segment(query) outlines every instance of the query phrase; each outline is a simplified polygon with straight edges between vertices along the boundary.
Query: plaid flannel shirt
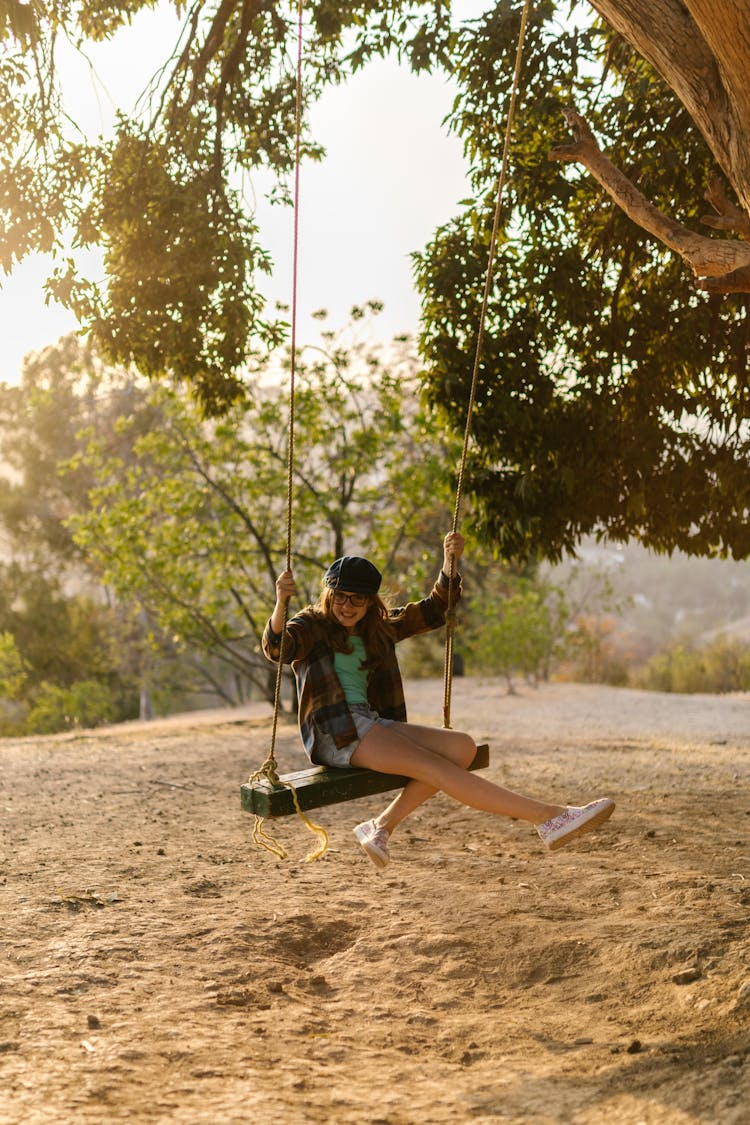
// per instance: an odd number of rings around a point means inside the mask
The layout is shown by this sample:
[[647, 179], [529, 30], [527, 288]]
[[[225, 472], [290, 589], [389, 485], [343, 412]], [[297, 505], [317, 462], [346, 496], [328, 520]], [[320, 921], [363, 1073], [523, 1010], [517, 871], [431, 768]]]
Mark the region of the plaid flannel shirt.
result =
[[[317, 730], [328, 734], [338, 747], [345, 747], [358, 740], [358, 734], [334, 665], [334, 651], [330, 643], [330, 625], [306, 609], [288, 620], [283, 640], [283, 662], [291, 664], [296, 680], [299, 704], [299, 727], [304, 749], [312, 761]], [[395, 634], [395, 641], [387, 659], [381, 667], [372, 670], [368, 678], [368, 704], [380, 717], [403, 721], [407, 718], [403, 686], [395, 650], [395, 642], [437, 629], [444, 624], [448, 607], [450, 579], [442, 571], [428, 598], [389, 610], [389, 615]], [[282, 647], [282, 636], [271, 629], [269, 619], [262, 640], [263, 653], [276, 664]], [[457, 574], [453, 581], [452, 602], [457, 603], [461, 593], [461, 579]]]

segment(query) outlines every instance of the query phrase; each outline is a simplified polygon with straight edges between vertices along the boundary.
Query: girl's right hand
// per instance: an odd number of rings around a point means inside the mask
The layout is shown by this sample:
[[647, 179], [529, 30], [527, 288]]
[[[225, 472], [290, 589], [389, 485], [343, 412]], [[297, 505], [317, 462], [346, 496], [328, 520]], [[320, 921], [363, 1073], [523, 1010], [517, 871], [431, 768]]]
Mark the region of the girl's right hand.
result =
[[288, 603], [297, 592], [292, 570], [290, 569], [280, 574], [276, 581], [276, 594], [278, 602], [282, 604]]

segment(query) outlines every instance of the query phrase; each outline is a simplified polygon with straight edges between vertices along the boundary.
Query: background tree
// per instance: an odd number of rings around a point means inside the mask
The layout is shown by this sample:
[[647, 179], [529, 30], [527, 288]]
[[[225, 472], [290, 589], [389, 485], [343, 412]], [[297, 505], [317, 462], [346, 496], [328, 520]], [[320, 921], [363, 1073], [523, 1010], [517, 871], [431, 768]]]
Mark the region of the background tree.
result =
[[61, 477], [59, 466], [80, 450], [80, 430], [89, 429], [114, 453], [125, 453], [124, 443], [117, 433], [115, 423], [123, 414], [136, 413], [145, 432], [155, 425], [155, 415], [146, 405], [147, 388], [132, 370], [105, 363], [100, 355], [73, 333], [26, 358], [18, 385], [0, 384], [0, 454], [4, 487], [0, 493], [0, 518], [7, 556], [20, 564], [53, 575], [62, 582], [82, 583], [81, 558], [64, 520], [87, 505], [87, 494], [95, 481], [82, 467]]
[[542, 580], [533, 572], [519, 573], [510, 567], [495, 567], [481, 567], [479, 582], [482, 595], [470, 597], [466, 626], [462, 639], [461, 651], [466, 653], [466, 665], [468, 673], [499, 674], [505, 678], [509, 693], [515, 693], [514, 678], [520, 676], [533, 686], [549, 678], [552, 668], [567, 651], [573, 611], [565, 589], [551, 582]]
[[[159, 425], [146, 434], [135, 414], [122, 419], [122, 437], [133, 427], [134, 439], [127, 457], [114, 456], [94, 437], [69, 466], [96, 479], [87, 509], [72, 520], [76, 542], [121, 600], [146, 612], [156, 632], [190, 654], [202, 677], [229, 702], [240, 702], [250, 685], [272, 699], [274, 678], [260, 651], [260, 639], [272, 604], [275, 579], [285, 560], [288, 402], [271, 361], [260, 360], [254, 375], [255, 391], [218, 421], [205, 420], [188, 397], [178, 391], [154, 390], [147, 409], [159, 411]], [[440, 539], [449, 524], [450, 501], [445, 492], [446, 441], [419, 407], [416, 362], [405, 341], [389, 352], [360, 343], [347, 345], [331, 331], [323, 332], [324, 347], [304, 350], [297, 368], [293, 559], [302, 604], [316, 599], [322, 571], [335, 556], [364, 551], [381, 561], [394, 592], [436, 571]], [[354, 309], [355, 321], [365, 310]]]
[[[11, 636], [25, 670], [22, 692], [17, 693], [16, 722], [27, 723], [41, 697], [46, 698], [44, 729], [56, 720], [62, 725], [136, 716], [141, 656], [137, 627], [111, 603], [73, 542], [65, 521], [86, 507], [93, 479], [81, 470], [60, 479], [60, 465], [79, 449], [78, 429], [85, 425], [95, 431], [113, 454], [120, 447], [113, 421], [146, 393], [130, 372], [107, 368], [73, 335], [27, 359], [19, 386], [0, 385], [0, 462], [3, 468], [0, 495], [0, 530], [3, 551], [0, 560], [0, 628]], [[140, 418], [147, 428], [154, 418], [144, 407]]]

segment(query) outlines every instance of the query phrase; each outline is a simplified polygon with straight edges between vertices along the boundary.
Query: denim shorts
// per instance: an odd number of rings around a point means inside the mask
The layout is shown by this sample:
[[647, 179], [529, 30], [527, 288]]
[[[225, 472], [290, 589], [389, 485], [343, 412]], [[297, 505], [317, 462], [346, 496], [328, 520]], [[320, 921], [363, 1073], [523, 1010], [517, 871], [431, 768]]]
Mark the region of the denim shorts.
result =
[[382, 718], [366, 704], [350, 705], [351, 714], [358, 735], [357, 739], [343, 748], [337, 747], [332, 736], [316, 727], [315, 745], [312, 757], [313, 763], [342, 768], [351, 767], [351, 758], [365, 735], [377, 724], [385, 727], [394, 725], [395, 720]]

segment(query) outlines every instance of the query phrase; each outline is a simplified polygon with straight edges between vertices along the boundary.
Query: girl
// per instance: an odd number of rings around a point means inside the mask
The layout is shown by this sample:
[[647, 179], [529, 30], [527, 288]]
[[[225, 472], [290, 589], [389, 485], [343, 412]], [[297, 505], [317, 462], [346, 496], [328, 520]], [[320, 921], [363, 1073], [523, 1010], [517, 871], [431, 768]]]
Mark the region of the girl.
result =
[[304, 747], [311, 761], [341, 768], [354, 766], [403, 775], [412, 779], [380, 815], [352, 829], [367, 856], [381, 869], [389, 862], [388, 840], [398, 824], [439, 789], [470, 807], [533, 823], [548, 849], [556, 849], [606, 821], [614, 809], [614, 802], [604, 797], [580, 808], [535, 800], [499, 786], [468, 770], [477, 749], [469, 734], [408, 723], [402, 682], [395, 653], [396, 642], [435, 629], [444, 624], [451, 582], [453, 604], [460, 598], [461, 576], [449, 577], [453, 565], [463, 554], [465, 540], [455, 531], [445, 537], [443, 568], [427, 599], [390, 610], [378, 596], [382, 576], [369, 560], [356, 556], [339, 557], [325, 572], [320, 600], [291, 618], [284, 629], [287, 604], [297, 591], [291, 569], [283, 572], [276, 581], [276, 604], [263, 636], [263, 651], [271, 661], [291, 663], [296, 680], [299, 700], [299, 727]]

